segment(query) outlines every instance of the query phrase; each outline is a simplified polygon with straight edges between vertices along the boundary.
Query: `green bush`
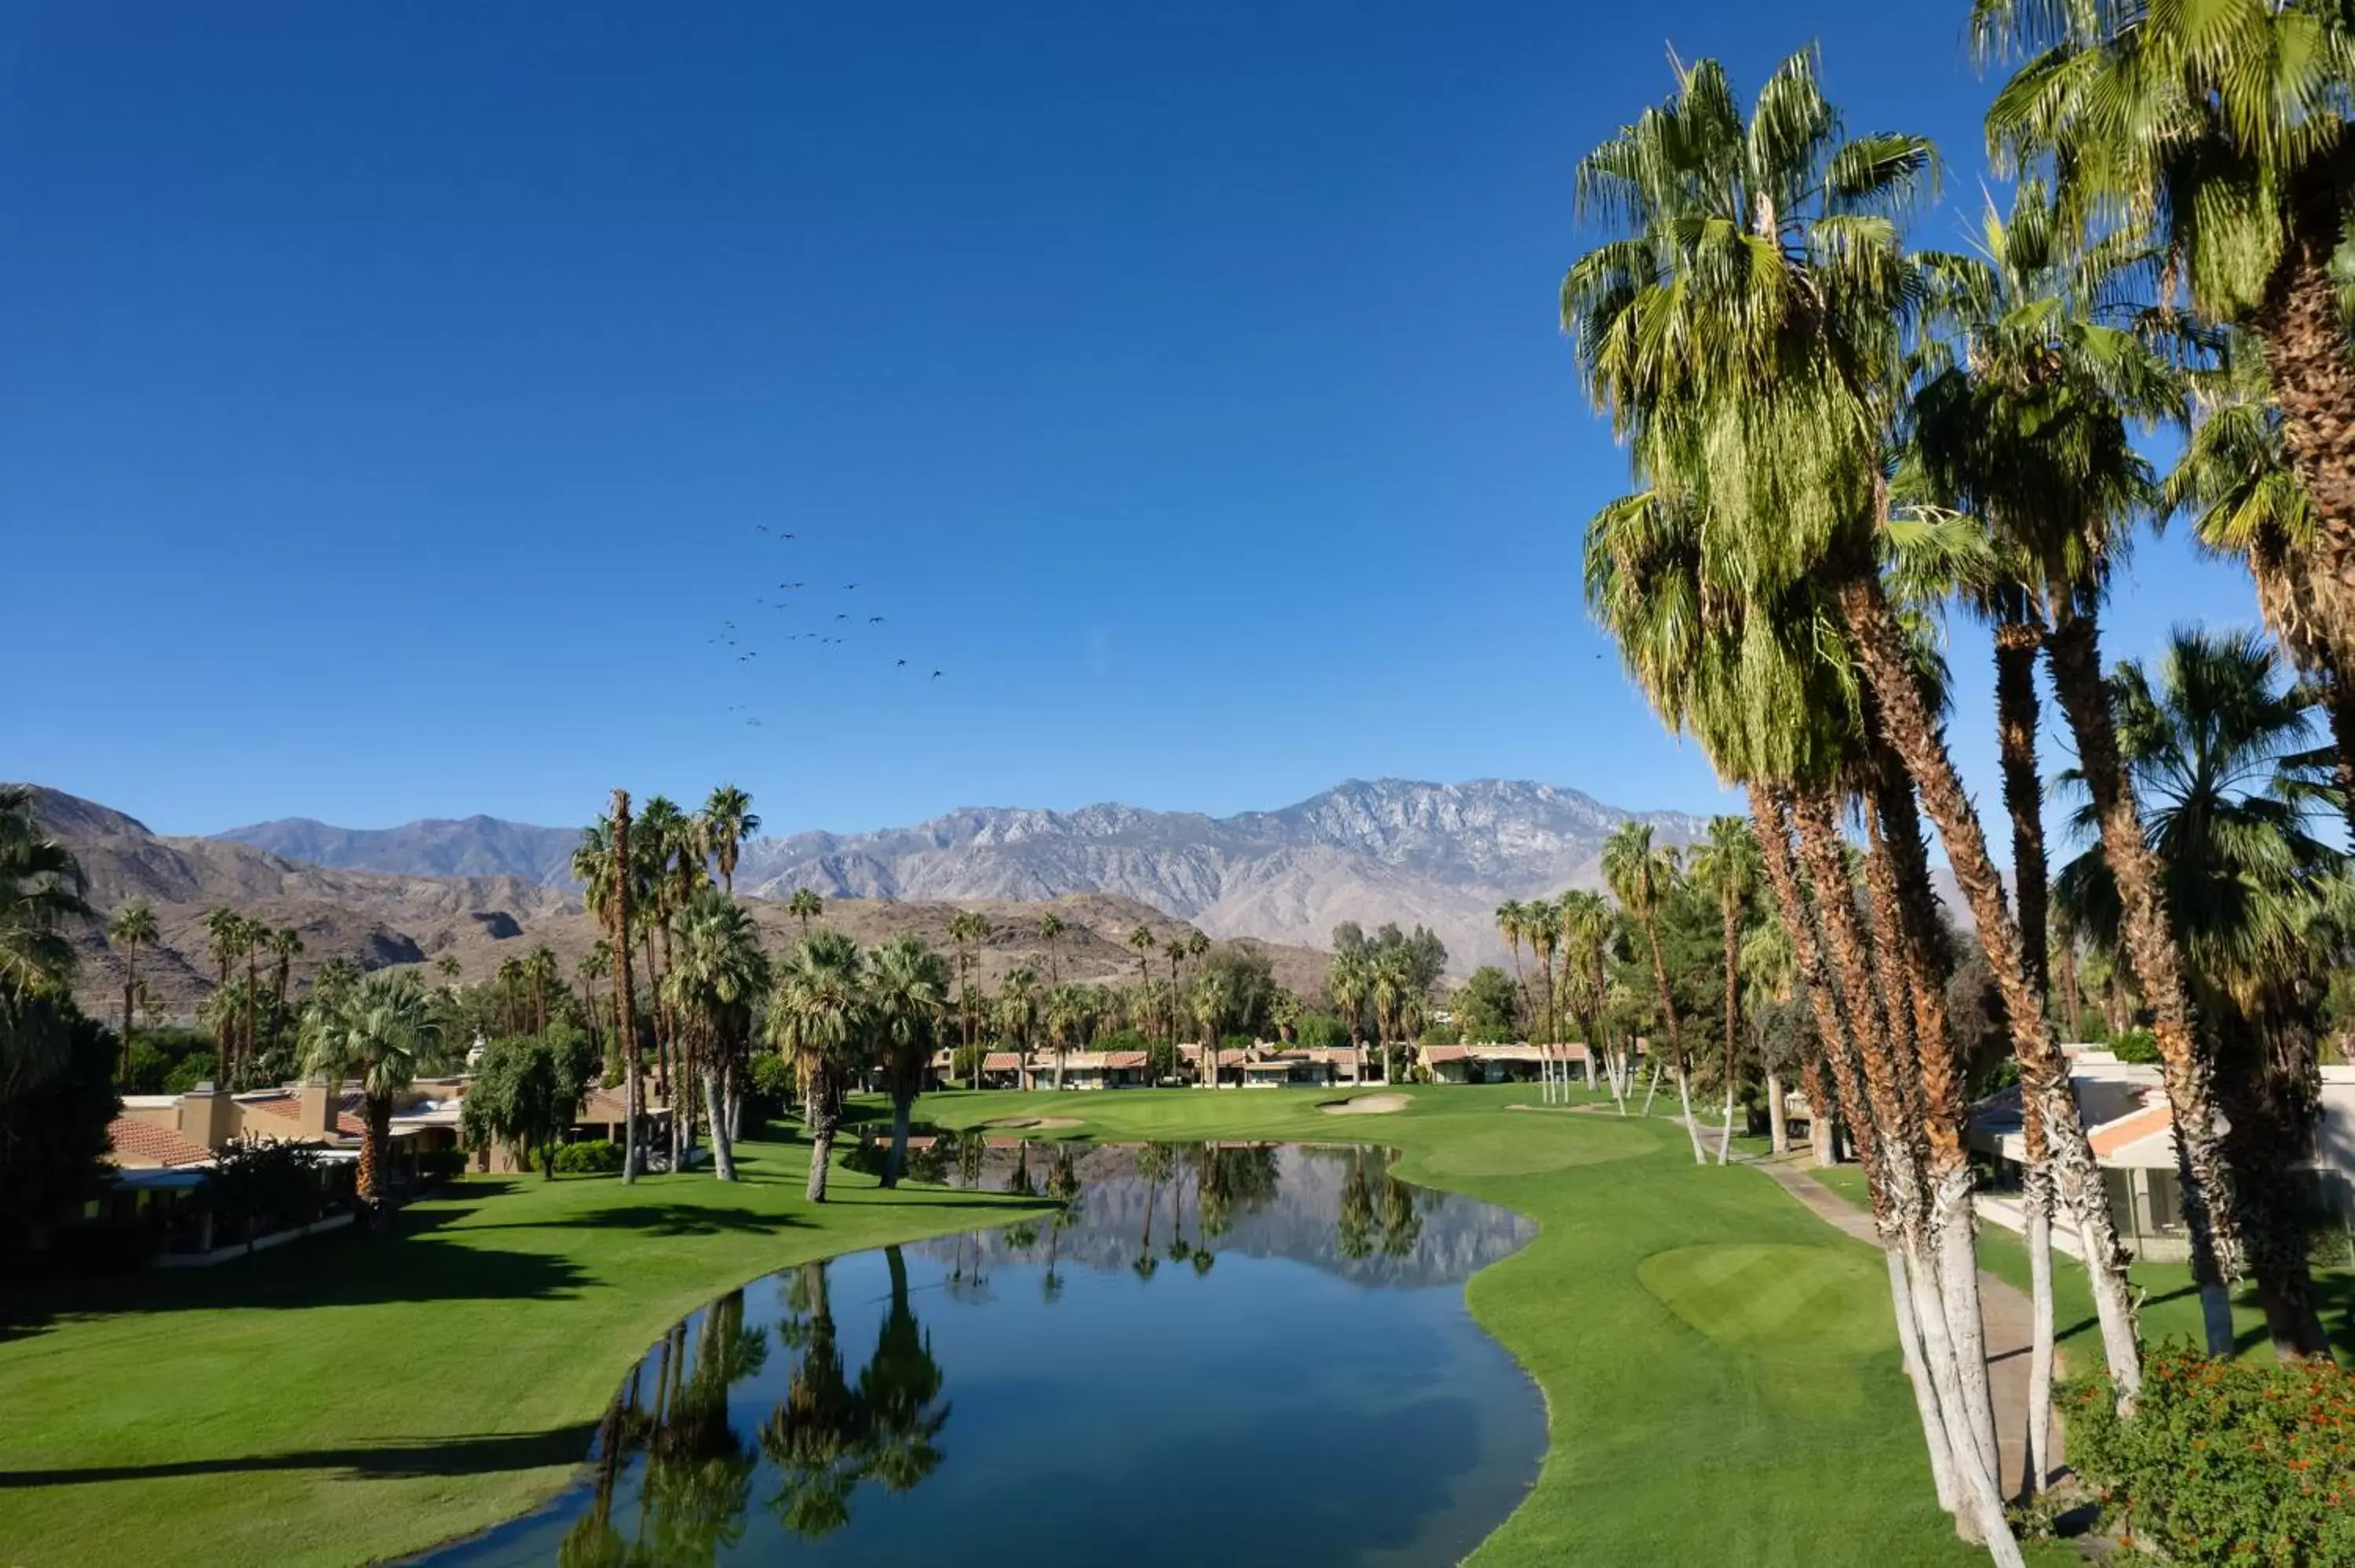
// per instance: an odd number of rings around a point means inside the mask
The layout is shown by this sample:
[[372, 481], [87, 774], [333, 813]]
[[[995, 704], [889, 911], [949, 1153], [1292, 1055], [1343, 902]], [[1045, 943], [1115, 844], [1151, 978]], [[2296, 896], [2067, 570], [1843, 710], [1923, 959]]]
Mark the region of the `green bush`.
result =
[[2110, 1040], [2107, 1047], [2121, 1062], [2141, 1065], [2157, 1065], [2160, 1060], [2156, 1035], [2151, 1030], [2137, 1028], [2121, 1031]]
[[463, 1174], [469, 1161], [468, 1152], [463, 1148], [423, 1150], [417, 1157], [420, 1177], [424, 1180], [449, 1180]]
[[1343, 1019], [1330, 1013], [1316, 1012], [1303, 1015], [1295, 1029], [1296, 1041], [1301, 1046], [1316, 1049], [1346, 1049], [1350, 1044], [1348, 1030]]
[[2103, 1492], [2133, 1536], [2189, 1564], [2265, 1564], [2272, 1568], [2311, 1568], [2355, 1563], [2355, 1375], [2328, 1363], [2279, 1367], [2211, 1361], [2178, 1347], [2149, 1357], [2142, 1395], [2131, 1418], [2119, 1419], [2105, 1378], [2070, 1383], [2064, 1394], [2071, 1462]]
[[621, 1171], [624, 1152], [621, 1146], [604, 1139], [563, 1144], [557, 1149], [554, 1160], [554, 1170], [560, 1174], [613, 1174]]
[[762, 1052], [753, 1055], [750, 1069], [751, 1094], [748, 1113], [765, 1117], [782, 1114], [793, 1086], [793, 1071], [791, 1065], [780, 1053]]

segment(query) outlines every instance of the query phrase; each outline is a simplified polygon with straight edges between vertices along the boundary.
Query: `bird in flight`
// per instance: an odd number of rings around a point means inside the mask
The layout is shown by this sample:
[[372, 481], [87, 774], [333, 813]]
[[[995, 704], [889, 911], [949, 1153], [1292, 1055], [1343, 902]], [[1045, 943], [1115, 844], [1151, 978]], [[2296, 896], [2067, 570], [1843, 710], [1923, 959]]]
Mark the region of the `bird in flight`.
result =
[[941, 677], [945, 673], [937, 669], [932, 672], [932, 678], [936, 679]]
[[778, 585], [781, 588], [790, 590], [799, 590], [805, 585], [801, 581], [783, 582]]
[[885, 617], [879, 615], [868, 618], [868, 624], [884, 624]]
[[838, 621], [847, 620], [849, 618], [847, 613], [837, 613], [835, 618]]
[[858, 585], [857, 582], [844, 584], [844, 591], [855, 590]]
[[903, 658], [895, 661], [895, 667], [904, 667], [908, 662]]
[[788, 532], [783, 534], [780, 536], [783, 540], [791, 541], [797, 540], [797, 535], [794, 533]]

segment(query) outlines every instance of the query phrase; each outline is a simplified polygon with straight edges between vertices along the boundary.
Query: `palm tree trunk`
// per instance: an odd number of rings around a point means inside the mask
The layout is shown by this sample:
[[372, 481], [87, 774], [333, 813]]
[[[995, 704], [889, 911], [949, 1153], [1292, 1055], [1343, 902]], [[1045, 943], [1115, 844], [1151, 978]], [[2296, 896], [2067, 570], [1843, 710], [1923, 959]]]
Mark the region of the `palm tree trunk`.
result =
[[2054, 1328], [2051, 1231], [2052, 1187], [2042, 1124], [2033, 1097], [2023, 1096], [2023, 1151], [2026, 1160], [2022, 1184], [2024, 1228], [2031, 1281], [2031, 1342], [2029, 1370], [2028, 1453], [2029, 1473], [2023, 1491], [2030, 1496], [2043, 1494], [2052, 1471], [2051, 1457], [2051, 1396], [2054, 1369]]
[[1951, 1514], [1956, 1512], [1959, 1489], [1955, 1477], [1953, 1452], [1941, 1420], [1936, 1396], [1923, 1354], [1919, 1320], [1904, 1257], [1897, 1247], [1884, 1246], [1884, 1259], [1903, 1367], [1913, 1393], [1919, 1419], [1924, 1436], [1939, 1508]]
[[362, 1144], [357, 1175], [357, 1188], [364, 1222], [370, 1229], [388, 1229], [389, 1221], [384, 1187], [389, 1143], [390, 1100], [372, 1095], [365, 1099]]
[[1995, 629], [1996, 715], [2003, 797], [2011, 826], [2014, 905], [2021, 939], [2022, 959], [2031, 992], [2041, 1000], [2048, 994], [2048, 868], [2041, 813], [2041, 786], [2036, 750], [2041, 705], [2035, 685], [2035, 663], [2044, 638], [2041, 625], [2025, 620], [2002, 622]]
[[2075, 613], [2063, 605], [2046, 645], [2055, 690], [2073, 732], [2081, 769], [2099, 821], [2103, 851], [2122, 900], [2122, 936], [2151, 1016], [2175, 1128], [2183, 1214], [2190, 1234], [2194, 1277], [2200, 1282], [2210, 1355], [2228, 1358], [2233, 1351], [2229, 1287], [2246, 1273], [2245, 1252], [2235, 1214], [2214, 1092], [2212, 1051], [2193, 1031], [2189, 987], [2157, 857], [2147, 843], [2133, 785], [2120, 751], [2099, 655], [2097, 623], [2092, 612]]
[[130, 1068], [130, 1054], [136, 989], [136, 961], [137, 943], [126, 943], [122, 1032], [122, 1057], [119, 1082], [127, 1086]]
[[2355, 362], [2348, 355], [2332, 262], [2340, 229], [2337, 210], [2338, 159], [2323, 158], [2301, 184], [2291, 246], [2252, 325], [2262, 340], [2291, 461], [2313, 507], [2317, 538], [2310, 579], [2317, 613], [2331, 647], [2355, 647]]
[[2011, 917], [1979, 823], [1947, 751], [1942, 728], [1925, 705], [1902, 633], [1876, 578], [1861, 573], [1838, 587], [1837, 601], [1859, 662], [1876, 699], [1889, 740], [1913, 778], [1971, 912], [1984, 954], [2003, 1001], [2027, 1093], [2038, 1095], [2052, 1152], [2057, 1192], [2079, 1227], [2110, 1374], [2123, 1405], [2139, 1393], [2141, 1362], [2123, 1256], [2100, 1174], [2051, 1026], [2029, 985], [2019, 930]]
[[612, 851], [613, 858], [613, 926], [614, 954], [615, 1044], [621, 1054], [623, 1076], [625, 1118], [623, 1181], [627, 1185], [635, 1182], [638, 1168], [638, 1126], [640, 1108], [638, 1054], [634, 1026], [630, 926], [629, 796], [625, 790], [615, 789], [611, 800]]
[[914, 1094], [912, 1086], [902, 1083], [894, 1086], [892, 1137], [882, 1183], [886, 1189], [895, 1189], [905, 1169]]
[[1707, 1166], [1708, 1159], [1693, 1111], [1689, 1089], [1689, 1075], [1680, 1064], [1674, 1070], [1674, 1076], [1679, 1098], [1682, 1118], [1689, 1135], [1696, 1165]]
[[716, 1175], [720, 1181], [735, 1181], [736, 1173], [731, 1147], [721, 1109], [719, 1075], [712, 1065], [706, 1062], [701, 1072], [705, 1107], [709, 1122]]
[[1790, 1150], [1784, 1086], [1779, 1070], [1769, 1068], [1765, 1075], [1765, 1091], [1767, 1095], [1771, 1152], [1776, 1155], [1785, 1154]]
[[827, 1069], [819, 1068], [804, 1075], [805, 1120], [811, 1138], [811, 1161], [805, 1191], [806, 1200], [813, 1202], [825, 1202], [831, 1149], [837, 1119], [834, 1087]]
[[1723, 1054], [1723, 1113], [1717, 1156], [1718, 1165], [1726, 1165], [1730, 1153], [1731, 1129], [1735, 1095], [1740, 1013], [1739, 1000], [1739, 954], [1742, 911], [1739, 904], [1728, 900], [1721, 908], [1721, 936], [1725, 988]]

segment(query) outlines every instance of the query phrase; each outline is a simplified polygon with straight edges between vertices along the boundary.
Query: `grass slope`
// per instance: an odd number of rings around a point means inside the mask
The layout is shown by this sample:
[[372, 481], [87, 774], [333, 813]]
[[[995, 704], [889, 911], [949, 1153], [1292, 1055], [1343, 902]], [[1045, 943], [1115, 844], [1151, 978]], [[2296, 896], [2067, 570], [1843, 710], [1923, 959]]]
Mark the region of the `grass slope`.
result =
[[[0, 1346], [0, 1559], [12, 1563], [345, 1563], [407, 1552], [520, 1511], [567, 1478], [622, 1371], [678, 1316], [742, 1280], [805, 1258], [994, 1222], [1016, 1211], [988, 1197], [923, 1190], [890, 1194], [837, 1174], [838, 1202], [815, 1210], [800, 1201], [801, 1149], [753, 1144], [739, 1187], [692, 1176], [642, 1181], [478, 1179], [406, 1213], [402, 1241], [322, 1240], [208, 1271], [146, 1276], [52, 1308], [53, 1322]], [[1542, 1223], [1540, 1239], [1471, 1282], [1471, 1308], [1545, 1389], [1553, 1444], [1530, 1497], [1475, 1559], [1489, 1565], [1563, 1562], [1899, 1565], [1978, 1563], [1934, 1508], [1873, 1251], [1835, 1234], [1752, 1171], [1694, 1169], [1682, 1133], [1665, 1121], [1509, 1111], [1529, 1088], [1420, 1089], [1397, 1115], [1330, 1118], [1308, 1091], [940, 1095], [922, 1110], [951, 1127], [1018, 1116], [1078, 1118], [1068, 1137], [1382, 1141], [1404, 1150], [1403, 1175], [1513, 1206]]]

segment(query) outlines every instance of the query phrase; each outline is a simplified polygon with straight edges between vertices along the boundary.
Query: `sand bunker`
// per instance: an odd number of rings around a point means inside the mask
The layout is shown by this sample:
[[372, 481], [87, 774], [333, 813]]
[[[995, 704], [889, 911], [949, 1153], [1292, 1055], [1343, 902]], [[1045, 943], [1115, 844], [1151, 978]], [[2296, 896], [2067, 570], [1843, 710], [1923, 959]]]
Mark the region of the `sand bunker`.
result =
[[1411, 1103], [1409, 1096], [1392, 1093], [1357, 1097], [1348, 1100], [1321, 1105], [1318, 1108], [1326, 1114], [1339, 1115], [1385, 1114], [1403, 1110]]
[[1017, 1130], [1048, 1130], [1075, 1128], [1082, 1125], [1081, 1118], [1061, 1117], [1001, 1118], [985, 1123], [988, 1128]]

